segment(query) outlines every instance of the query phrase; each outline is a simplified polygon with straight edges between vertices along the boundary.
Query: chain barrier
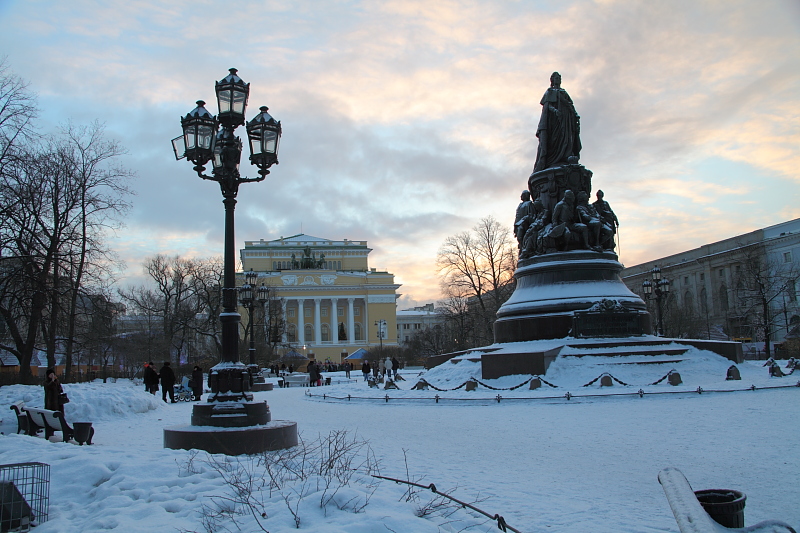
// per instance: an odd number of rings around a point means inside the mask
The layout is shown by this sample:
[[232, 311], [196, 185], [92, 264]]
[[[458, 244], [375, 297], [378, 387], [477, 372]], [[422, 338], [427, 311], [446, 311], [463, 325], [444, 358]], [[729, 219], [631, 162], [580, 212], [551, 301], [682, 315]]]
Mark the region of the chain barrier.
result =
[[431, 384], [423, 379], [419, 380], [436, 391], [442, 392], [446, 392], [458, 390], [466, 386], [467, 382], [462, 383], [462, 384], [457, 387], [450, 389], [445, 389], [439, 388]]
[[677, 371], [675, 369], [671, 369], [668, 373], [658, 380], [648, 385], [654, 385], [658, 384], [669, 377], [669, 376], [673, 373]]
[[601, 375], [594, 379], [584, 385], [583, 386], [583, 387], [587, 387], [593, 384], [604, 376], [608, 376], [613, 380], [618, 383], [624, 386], [628, 386], [629, 384], [623, 382], [607, 372], [605, 372], [601, 374]]
[[497, 522], [497, 528], [504, 532], [511, 531], [515, 533], [522, 533], [522, 532], [508, 525], [502, 516], [498, 514], [492, 515], [466, 502], [464, 502], [448, 494], [437, 490], [435, 484], [424, 485], [409, 481], [378, 475], [372, 475], [372, 477], [404, 484], [430, 490], [435, 494], [455, 502], [463, 508], [468, 508], [488, 518]]
[[435, 395], [435, 397], [391, 397], [387, 394], [379, 397], [366, 396], [368, 397], [354, 396], [349, 394], [341, 397], [329, 394], [312, 394], [310, 389], [305, 391], [306, 397], [328, 400], [348, 401], [355, 400], [378, 400], [388, 403], [389, 399], [401, 401], [421, 401], [434, 400], [437, 404], [443, 401], [465, 401], [494, 402], [498, 403], [502, 400], [512, 401], [539, 400], [550, 400], [580, 398], [601, 398], [611, 396], [637, 396], [641, 398], [645, 395], [686, 394], [720, 393], [727, 392], [741, 392], [774, 389], [800, 388], [800, 380], [792, 385], [784, 385], [757, 387], [753, 385], [742, 389], [733, 389], [711, 390], [700, 387], [693, 390], [685, 390], [645, 391], [640, 388], [636, 391], [607, 394], [584, 394], [580, 395], [567, 392], [563, 395], [557, 396], [513, 397], [503, 397], [499, 395], [492, 397], [450, 398]]

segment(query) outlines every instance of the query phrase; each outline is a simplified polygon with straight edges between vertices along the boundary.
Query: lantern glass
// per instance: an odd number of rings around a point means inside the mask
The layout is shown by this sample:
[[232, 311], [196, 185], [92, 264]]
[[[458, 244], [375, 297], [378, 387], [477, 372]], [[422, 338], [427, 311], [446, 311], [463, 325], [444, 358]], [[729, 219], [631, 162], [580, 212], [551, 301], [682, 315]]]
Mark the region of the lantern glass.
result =
[[652, 284], [649, 280], [645, 280], [642, 284], [643, 291], [645, 295], [650, 295], [652, 292]]
[[661, 282], [663, 292], [668, 294], [670, 290], [670, 284], [669, 280], [665, 279], [664, 278]]
[[266, 154], [276, 154], [277, 150], [279, 137], [277, 132], [272, 130], [264, 130], [261, 145], [261, 151]]
[[244, 82], [237, 74], [237, 69], [232, 68], [229, 75], [222, 80], [216, 83], [216, 91], [219, 109], [219, 120], [226, 126], [233, 127], [244, 124], [244, 117], [249, 94], [249, 84]]
[[214, 131], [211, 126], [206, 124], [202, 124], [197, 127], [197, 146], [202, 149], [207, 150], [211, 149]]
[[258, 289], [258, 298], [259, 300], [262, 304], [269, 300], [269, 290], [263, 283]]
[[246, 283], [240, 287], [240, 300], [245, 303], [252, 301], [253, 293], [252, 286]]
[[185, 158], [185, 144], [183, 134], [171, 140], [176, 159], [179, 160]]
[[212, 150], [213, 156], [212, 161], [213, 169], [217, 170], [222, 168], [222, 145], [224, 144], [215, 140], [214, 146]]
[[251, 285], [251, 286], [255, 285], [256, 282], [258, 277], [258, 274], [252, 270], [251, 270], [245, 274], [247, 284]]
[[652, 271], [652, 276], [654, 280], [659, 281], [661, 278], [661, 268], [657, 266], [655, 266]]

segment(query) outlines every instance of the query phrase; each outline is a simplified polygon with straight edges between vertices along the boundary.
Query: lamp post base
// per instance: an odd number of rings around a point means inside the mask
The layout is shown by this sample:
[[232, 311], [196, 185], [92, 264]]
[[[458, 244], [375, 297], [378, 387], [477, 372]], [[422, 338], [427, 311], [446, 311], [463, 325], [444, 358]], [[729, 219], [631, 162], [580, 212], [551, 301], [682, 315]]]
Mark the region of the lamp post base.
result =
[[230, 455], [256, 454], [262, 452], [289, 448], [298, 445], [297, 423], [292, 421], [274, 421], [263, 425], [247, 427], [236, 427], [230, 428], [188, 425], [182, 426], [173, 426], [164, 429], [164, 447], [172, 449], [199, 449], [214, 454], [218, 453]]
[[257, 402], [250, 391], [250, 374], [246, 366], [239, 362], [222, 362], [212, 368], [209, 377], [209, 384], [212, 390], [207, 402], [194, 405], [190, 426], [175, 426], [164, 429], [164, 447], [175, 449], [199, 449], [211, 453], [222, 453], [230, 455], [251, 454], [296, 446], [298, 442], [296, 422], [286, 421], [272, 422], [269, 407], [265, 401]]

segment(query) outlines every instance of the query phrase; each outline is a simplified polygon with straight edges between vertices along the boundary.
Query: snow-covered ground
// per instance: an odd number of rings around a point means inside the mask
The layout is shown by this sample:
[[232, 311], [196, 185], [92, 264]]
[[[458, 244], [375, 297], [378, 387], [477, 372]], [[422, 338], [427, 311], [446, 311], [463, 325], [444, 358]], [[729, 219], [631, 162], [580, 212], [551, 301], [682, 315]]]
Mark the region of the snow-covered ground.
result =
[[[351, 383], [319, 388], [296, 387], [256, 393], [256, 399], [268, 401], [274, 420], [295, 420], [307, 447], [343, 429], [353, 447], [347, 455], [357, 467], [375, 455], [381, 475], [431, 484], [492, 514], [501, 514], [509, 525], [521, 531], [652, 532], [679, 531], [656, 475], [668, 465], [680, 469], [695, 489], [734, 488], [747, 494], [746, 525], [778, 518], [800, 530], [800, 460], [800, 387], [765, 388], [798, 384], [799, 375], [771, 379], [761, 362], [739, 364], [742, 381], [724, 381], [730, 362], [708, 352], [694, 351], [673, 361], [648, 365], [629, 365], [630, 358], [564, 357], [555, 361], [544, 378], [558, 388], [493, 390], [480, 385], [476, 391], [410, 391], [422, 370], [404, 369], [399, 390], [369, 389], [356, 371]], [[41, 387], [9, 386], [0, 388], [0, 431], [0, 464], [39, 461], [51, 465], [50, 520], [36, 529], [39, 533], [111, 530], [120, 532], [261, 531], [279, 532], [295, 530], [297, 514], [301, 530], [328, 533], [497, 531], [496, 523], [466, 510], [429, 505], [436, 495], [422, 489], [409, 496], [406, 486], [356, 473], [345, 488], [318, 472], [306, 472], [300, 481], [282, 479], [280, 488], [254, 490], [252, 504], [257, 513], [210, 519], [234, 494], [223, 478], [249, 471], [252, 479], [271, 479], [256, 460], [163, 449], [163, 427], [189, 423], [192, 403], [165, 404], [130, 382], [64, 385], [72, 401], [65, 408], [68, 421], [93, 421], [96, 432], [92, 447], [60, 442], [14, 434], [17, 425], [8, 406], [20, 399], [31, 405], [42, 405]], [[424, 374], [426, 381], [440, 389], [453, 389], [471, 377], [496, 389], [506, 389], [524, 382], [531, 376], [510, 376], [496, 380], [481, 380], [479, 365], [464, 357], [457, 363], [447, 363]], [[626, 385], [582, 387], [606, 371]], [[673, 368], [682, 374], [683, 385], [652, 384]]]

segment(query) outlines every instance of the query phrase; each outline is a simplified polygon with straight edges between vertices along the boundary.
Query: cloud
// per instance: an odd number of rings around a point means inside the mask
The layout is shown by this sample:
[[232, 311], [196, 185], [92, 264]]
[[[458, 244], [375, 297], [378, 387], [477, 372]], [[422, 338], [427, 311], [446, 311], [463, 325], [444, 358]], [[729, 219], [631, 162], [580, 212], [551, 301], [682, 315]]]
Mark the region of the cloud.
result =
[[539, 101], [552, 71], [559, 70], [582, 118], [583, 163], [594, 172], [594, 186], [605, 190], [623, 224], [623, 255], [626, 262], [647, 260], [795, 217], [800, 159], [800, 9], [794, 0], [772, 0], [753, 5], [745, 0], [652, 2], [574, 0], [570, 2], [464, 1], [394, 1], [312, 2], [242, 1], [233, 6], [216, 2], [93, 2], [74, 0], [68, 4], [50, 1], [7, 5], [0, 23], [0, 49], [9, 50], [9, 63], [39, 92], [44, 130], [70, 117], [81, 123], [100, 118], [131, 153], [122, 162], [139, 174], [127, 229], [114, 241], [128, 258], [131, 276], [137, 276], [139, 258], [159, 251], [204, 256], [221, 254], [223, 209], [217, 184], [199, 179], [186, 162], [175, 162], [168, 141], [180, 133], [179, 120], [200, 97], [214, 106], [214, 83], [234, 66], [251, 86], [250, 113], [265, 103], [284, 126], [279, 163], [264, 182], [242, 185], [237, 204], [237, 241], [276, 238], [301, 231], [323, 237], [369, 240], [372, 261], [403, 280], [404, 301], [430, 302], [439, 290], [433, 265], [440, 242], [488, 215], [509, 224], [535, 158]]

